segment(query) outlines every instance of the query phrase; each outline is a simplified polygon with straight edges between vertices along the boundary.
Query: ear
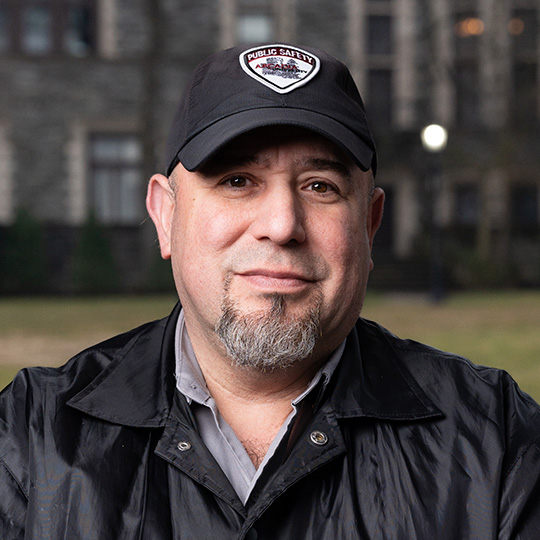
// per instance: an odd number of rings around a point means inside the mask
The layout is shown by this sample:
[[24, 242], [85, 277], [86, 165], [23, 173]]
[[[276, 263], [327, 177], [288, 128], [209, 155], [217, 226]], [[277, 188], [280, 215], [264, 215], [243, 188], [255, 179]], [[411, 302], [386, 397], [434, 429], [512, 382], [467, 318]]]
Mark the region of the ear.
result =
[[162, 259], [169, 259], [171, 256], [171, 232], [175, 206], [175, 195], [167, 178], [160, 174], [156, 174], [150, 180], [147, 193], [146, 202], [147, 210], [155, 226], [158, 236]]
[[[370, 201], [369, 206], [367, 220], [367, 231], [369, 240], [370, 252], [371, 252], [375, 235], [382, 221], [384, 205], [385, 195], [384, 191], [380, 188], [375, 188]], [[374, 266], [372, 258], [370, 261], [370, 270], [372, 270]]]

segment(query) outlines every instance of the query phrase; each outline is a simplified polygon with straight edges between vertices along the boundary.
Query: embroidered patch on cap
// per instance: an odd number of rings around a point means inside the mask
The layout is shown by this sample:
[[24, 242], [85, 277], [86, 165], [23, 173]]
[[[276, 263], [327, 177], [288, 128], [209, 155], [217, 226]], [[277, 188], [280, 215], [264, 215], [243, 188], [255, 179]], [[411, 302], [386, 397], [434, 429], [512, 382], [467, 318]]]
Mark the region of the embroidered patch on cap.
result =
[[262, 84], [281, 94], [290, 92], [310, 81], [319, 71], [320, 61], [315, 55], [298, 48], [279, 44], [274, 44], [250, 49], [240, 54], [239, 59], [242, 69], [250, 76]]

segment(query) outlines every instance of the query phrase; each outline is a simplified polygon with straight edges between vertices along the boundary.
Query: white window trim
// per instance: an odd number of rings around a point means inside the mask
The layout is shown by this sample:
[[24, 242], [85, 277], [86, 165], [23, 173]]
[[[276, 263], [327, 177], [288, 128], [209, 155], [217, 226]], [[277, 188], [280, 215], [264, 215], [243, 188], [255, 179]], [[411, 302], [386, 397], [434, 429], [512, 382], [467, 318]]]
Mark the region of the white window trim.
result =
[[219, 15], [221, 24], [220, 25], [220, 39], [219, 41], [220, 49], [224, 49], [232, 47], [236, 44], [236, 29], [237, 7], [236, 0], [219, 0]]
[[117, 32], [118, 25], [117, 0], [99, 0], [97, 7], [97, 51], [100, 56], [107, 59], [113, 59], [118, 57]]
[[0, 123], [0, 225], [8, 225], [13, 222], [15, 215], [13, 187], [13, 146], [8, 137], [8, 129], [6, 125]]

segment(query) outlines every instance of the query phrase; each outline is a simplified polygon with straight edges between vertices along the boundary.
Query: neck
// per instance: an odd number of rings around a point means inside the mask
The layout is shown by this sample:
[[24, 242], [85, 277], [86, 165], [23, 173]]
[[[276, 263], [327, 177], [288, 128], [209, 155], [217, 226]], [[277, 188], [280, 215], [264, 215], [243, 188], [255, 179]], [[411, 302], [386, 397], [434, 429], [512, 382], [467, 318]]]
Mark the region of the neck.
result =
[[297, 368], [264, 373], [232, 365], [230, 359], [226, 361], [210, 361], [202, 356], [199, 362], [209, 390], [221, 415], [234, 432], [245, 448], [253, 464], [258, 468], [273, 441], [293, 409], [292, 401], [306, 390], [307, 386], [319, 367], [311, 363]]
[[204, 339], [200, 339], [196, 331], [192, 332], [186, 321], [192, 347], [209, 390], [221, 415], [237, 436], [244, 446], [253, 463], [257, 467], [283, 424], [292, 410], [292, 401], [306, 390], [311, 380], [328, 356], [311, 357], [288, 368], [265, 372], [256, 369], [236, 365], [226, 354], [223, 345], [210, 344]]
[[212, 331], [201, 332], [198, 324], [190, 324], [190, 319], [186, 317], [185, 323], [194, 352], [210, 392], [214, 399], [221, 394], [229, 394], [237, 398], [243, 398], [250, 401], [274, 401], [282, 399], [289, 401], [303, 392], [314, 375], [330, 355], [331, 351], [319, 351], [304, 360], [300, 360], [286, 368], [276, 368], [272, 370], [263, 371], [257, 368], [239, 365], [227, 355], [225, 348], [216, 334]]
[[272, 371], [260, 371], [259, 369], [237, 365], [234, 361], [223, 352], [218, 354], [203, 350], [192, 342], [195, 354], [209, 390], [213, 398], [218, 401], [219, 397], [232, 399], [237, 402], [244, 401], [251, 403], [276, 403], [283, 401], [288, 403], [304, 391], [315, 374], [322, 365], [326, 359], [309, 358], [299, 362], [287, 368], [277, 368]]

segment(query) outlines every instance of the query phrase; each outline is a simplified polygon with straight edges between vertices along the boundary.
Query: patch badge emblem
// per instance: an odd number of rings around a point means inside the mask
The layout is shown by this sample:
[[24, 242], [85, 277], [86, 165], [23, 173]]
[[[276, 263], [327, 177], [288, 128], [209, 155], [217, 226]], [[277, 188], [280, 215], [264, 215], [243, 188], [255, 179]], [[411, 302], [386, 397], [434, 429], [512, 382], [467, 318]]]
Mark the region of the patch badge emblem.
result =
[[298, 48], [279, 44], [258, 47], [247, 50], [240, 54], [239, 59], [241, 67], [249, 76], [278, 93], [283, 94], [290, 92], [310, 81], [318, 73], [320, 66], [319, 58], [308, 52]]

